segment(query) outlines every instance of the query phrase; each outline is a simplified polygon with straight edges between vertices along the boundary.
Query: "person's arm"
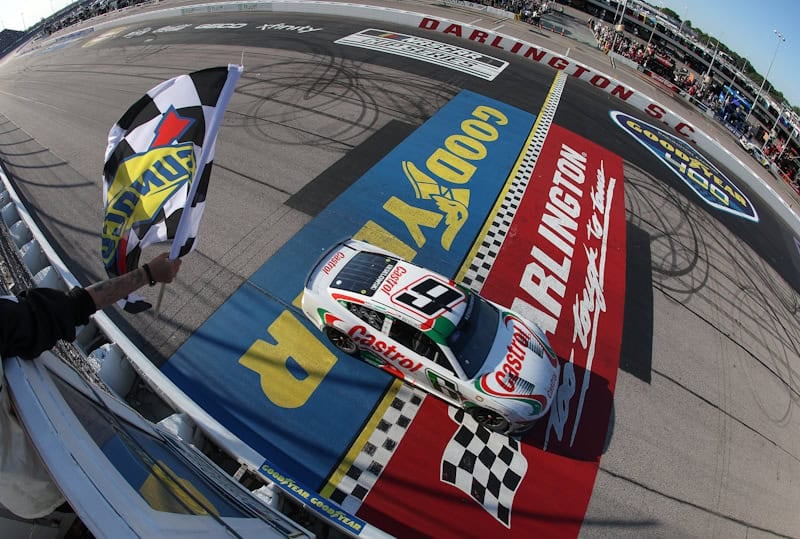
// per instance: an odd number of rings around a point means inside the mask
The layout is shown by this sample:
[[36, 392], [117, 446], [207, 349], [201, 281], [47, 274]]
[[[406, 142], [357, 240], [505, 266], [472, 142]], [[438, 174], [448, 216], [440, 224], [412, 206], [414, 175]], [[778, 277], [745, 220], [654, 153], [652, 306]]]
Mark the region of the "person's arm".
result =
[[0, 357], [19, 356], [32, 359], [51, 347], [61, 338], [75, 339], [75, 326], [80, 325], [80, 319], [89, 317], [95, 310], [91, 297], [82, 289], [76, 288], [67, 293], [59, 290], [47, 288], [34, 288], [21, 292], [18, 297], [7, 297], [0, 299]]
[[[86, 289], [98, 309], [103, 309], [126, 297], [132, 292], [151, 282], [144, 265], [143, 266], [121, 276], [90, 285]], [[181, 259], [170, 260], [167, 253], [163, 253], [146, 264], [155, 283], [168, 283], [172, 281], [181, 265]]]
[[[74, 340], [76, 327], [88, 323], [90, 316], [99, 309], [106, 308], [151, 281], [143, 267], [124, 275], [93, 284], [85, 288], [74, 288], [67, 293], [50, 288], [34, 288], [24, 291], [16, 298], [0, 299], [0, 357], [16, 356], [32, 358], [53, 347], [59, 339]], [[154, 282], [171, 283], [182, 262], [168, 259], [168, 254], [164, 253], [147, 263]]]

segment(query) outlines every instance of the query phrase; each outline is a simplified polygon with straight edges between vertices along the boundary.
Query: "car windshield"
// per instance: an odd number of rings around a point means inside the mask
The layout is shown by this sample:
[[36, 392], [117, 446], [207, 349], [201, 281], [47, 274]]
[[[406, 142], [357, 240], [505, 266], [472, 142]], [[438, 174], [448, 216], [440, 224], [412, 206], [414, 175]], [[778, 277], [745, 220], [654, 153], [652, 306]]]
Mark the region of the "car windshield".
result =
[[447, 340], [449, 346], [464, 371], [467, 378], [472, 379], [479, 373], [485, 362], [496, 336], [499, 320], [499, 311], [491, 304], [476, 294], [472, 293], [469, 296], [469, 302], [464, 315], [456, 328]]

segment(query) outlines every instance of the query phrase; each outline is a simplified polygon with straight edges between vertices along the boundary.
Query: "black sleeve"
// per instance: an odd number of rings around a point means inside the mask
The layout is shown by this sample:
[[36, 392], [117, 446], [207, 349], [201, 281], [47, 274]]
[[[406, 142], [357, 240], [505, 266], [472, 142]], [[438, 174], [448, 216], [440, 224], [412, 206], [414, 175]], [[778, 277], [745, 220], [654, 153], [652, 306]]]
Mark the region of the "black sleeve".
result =
[[74, 288], [67, 293], [58, 290], [46, 288], [32, 288], [21, 293], [15, 302], [13, 298], [0, 299], [0, 357], [19, 356], [28, 359], [36, 357], [44, 351], [52, 348], [59, 339], [70, 341], [74, 340], [76, 327], [88, 323], [90, 315], [97, 310], [90, 295], [82, 288]]

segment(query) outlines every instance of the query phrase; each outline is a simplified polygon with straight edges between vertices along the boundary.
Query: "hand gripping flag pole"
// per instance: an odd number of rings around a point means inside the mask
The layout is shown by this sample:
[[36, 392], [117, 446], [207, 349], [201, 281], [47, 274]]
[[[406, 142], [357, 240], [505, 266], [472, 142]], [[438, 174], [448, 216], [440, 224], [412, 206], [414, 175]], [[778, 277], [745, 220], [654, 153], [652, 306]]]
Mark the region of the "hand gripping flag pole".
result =
[[[105, 213], [102, 231], [102, 260], [109, 276], [121, 275], [137, 268], [142, 249], [148, 245], [173, 240], [170, 252], [171, 259], [185, 255], [194, 248], [212, 168], [217, 132], [242, 70], [238, 64], [207, 69], [169, 79], [150, 90], [132, 106], [110, 130], [103, 173], [103, 197]], [[132, 294], [119, 303], [129, 312], [141, 312], [151, 306], [139, 296]], [[159, 295], [159, 305], [163, 294], [163, 286]]]

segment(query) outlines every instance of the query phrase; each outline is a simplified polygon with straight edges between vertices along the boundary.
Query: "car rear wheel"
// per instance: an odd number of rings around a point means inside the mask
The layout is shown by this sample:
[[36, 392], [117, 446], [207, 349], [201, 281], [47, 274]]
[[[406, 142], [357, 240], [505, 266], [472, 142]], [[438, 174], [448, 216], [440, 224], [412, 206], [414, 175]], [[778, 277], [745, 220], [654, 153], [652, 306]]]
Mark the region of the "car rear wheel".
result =
[[326, 325], [324, 332], [326, 336], [333, 345], [343, 352], [350, 355], [355, 355], [358, 349], [353, 340], [347, 335], [337, 329], [327, 326]]
[[481, 425], [489, 430], [503, 434], [507, 433], [509, 429], [509, 421], [499, 413], [483, 408], [473, 408], [470, 412], [473, 418]]

